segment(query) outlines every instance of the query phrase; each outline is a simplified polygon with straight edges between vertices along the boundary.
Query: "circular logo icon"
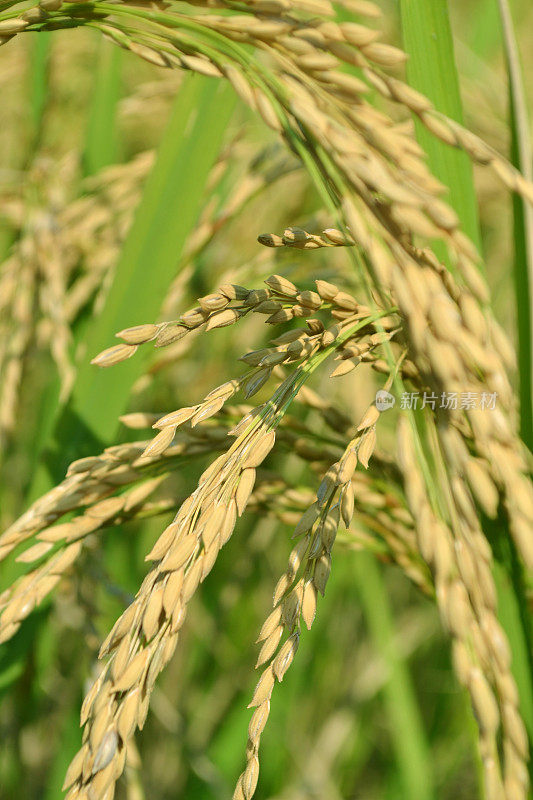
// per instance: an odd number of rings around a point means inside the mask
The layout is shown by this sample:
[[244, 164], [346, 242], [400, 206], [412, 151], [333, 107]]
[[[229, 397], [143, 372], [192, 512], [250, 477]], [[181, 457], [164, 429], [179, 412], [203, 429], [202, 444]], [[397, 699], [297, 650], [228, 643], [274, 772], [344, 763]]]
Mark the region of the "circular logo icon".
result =
[[379, 390], [376, 394], [375, 399], [375, 403], [376, 407], [380, 412], [384, 411], [393, 407], [395, 403], [395, 397], [391, 394], [385, 390]]

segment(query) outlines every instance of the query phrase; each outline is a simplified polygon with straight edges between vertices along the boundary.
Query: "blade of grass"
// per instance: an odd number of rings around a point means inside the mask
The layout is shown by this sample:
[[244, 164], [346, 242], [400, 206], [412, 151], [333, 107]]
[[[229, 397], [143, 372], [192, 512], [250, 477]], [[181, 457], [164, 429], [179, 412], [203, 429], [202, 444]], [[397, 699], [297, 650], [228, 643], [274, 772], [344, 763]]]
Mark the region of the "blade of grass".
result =
[[[455, 63], [453, 42], [446, 0], [400, 0], [400, 6], [403, 46], [409, 57], [407, 65], [407, 75], [409, 84], [430, 98], [438, 110], [457, 121], [462, 123], [462, 110], [458, 79]], [[473, 180], [472, 166], [467, 155], [440, 142], [415, 121], [417, 139], [427, 154], [429, 166], [438, 179], [449, 188], [449, 202], [459, 216], [464, 230], [480, 250], [481, 245], [477, 209], [477, 203]], [[435, 252], [450, 266], [444, 246], [434, 242]]]
[[384, 579], [376, 559], [367, 552], [359, 552], [355, 560], [355, 576], [370, 635], [376, 648], [388, 669], [388, 678], [383, 689], [385, 705], [391, 725], [391, 733], [403, 789], [402, 795], [413, 800], [428, 800], [434, 796], [433, 779], [430, 768], [431, 758], [418, 705], [408, 667], [394, 642], [396, 629], [388, 599]]
[[[522, 437], [529, 449], [533, 451], [533, 363], [532, 331], [533, 309], [533, 208], [515, 193], [513, 197], [514, 251], [514, 267], [513, 271], [517, 314], [519, 394], [520, 400], [520, 429]], [[533, 161], [528, 114], [518, 50], [511, 14], [507, 0], [498, 0], [502, 26], [503, 39], [508, 73], [510, 123], [511, 131], [511, 161], [529, 181], [533, 180]]]
[[89, 175], [94, 174], [104, 167], [117, 161], [118, 143], [116, 128], [116, 111], [120, 93], [122, 56], [121, 50], [103, 38], [99, 37], [98, 49], [94, 79], [94, 90], [87, 125], [85, 148], [83, 155], [84, 174]]
[[[229, 87], [207, 78], [192, 75], [184, 82], [176, 101], [158, 153], [157, 161], [149, 178], [131, 230], [117, 265], [116, 274], [102, 313], [88, 325], [84, 341], [86, 354], [80, 367], [71, 399], [55, 423], [52, 436], [46, 447], [54, 446], [48, 457], [48, 471], [42, 463], [29, 493], [33, 498], [50, 486], [50, 476], [55, 481], [62, 477], [70, 461], [91, 453], [112, 437], [117, 427], [117, 418], [126, 406], [132, 384], [142, 372], [147, 351], [110, 370], [100, 370], [89, 364], [90, 358], [113, 342], [115, 333], [124, 327], [156, 319], [165, 293], [172, 278], [184, 243], [197, 218], [206, 179], [217, 155], [234, 105], [234, 96]], [[50, 404], [52, 413], [58, 399]]]

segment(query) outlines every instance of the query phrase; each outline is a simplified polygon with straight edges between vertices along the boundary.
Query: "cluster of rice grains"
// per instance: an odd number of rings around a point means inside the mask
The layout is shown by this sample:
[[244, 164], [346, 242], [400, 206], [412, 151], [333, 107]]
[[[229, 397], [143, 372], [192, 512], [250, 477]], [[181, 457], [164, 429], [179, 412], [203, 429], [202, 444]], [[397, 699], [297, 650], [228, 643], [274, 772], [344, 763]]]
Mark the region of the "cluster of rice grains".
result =
[[[513, 351], [488, 310], [489, 295], [475, 247], [460, 230], [457, 216], [442, 199], [443, 187], [429, 172], [409, 121], [397, 122], [364, 99], [370, 88], [405, 112], [411, 112], [440, 140], [465, 150], [476, 163], [490, 166], [507, 187], [533, 201], [533, 188], [497, 153], [459, 125], [437, 113], [428, 100], [385, 71], [404, 62], [403, 52], [380, 42], [377, 30], [357, 22], [337, 22], [329, 0], [251, 0], [239, 4], [239, 14], [216, 15], [212, 8], [232, 9], [232, 2], [198, 1], [199, 14], [180, 14], [180, 4], [170, 1], [164, 8], [95, 1], [80, 7], [56, 0], [45, 0], [15, 16], [8, 2], [0, 16], [0, 35], [5, 41], [20, 32], [89, 23], [123, 47], [160, 66], [185, 68], [210, 76], [227, 78], [239, 94], [303, 161], [327, 192], [343, 223], [318, 235], [297, 229], [259, 237], [263, 245], [304, 249], [347, 245], [368, 276], [368, 284], [387, 311], [382, 319], [328, 282], [318, 282], [317, 291], [300, 292], [283, 278], [275, 278], [266, 288], [249, 292], [233, 285], [201, 299], [197, 307], [173, 323], [143, 325], [120, 332], [122, 342], [94, 359], [102, 367], [129, 358], [144, 341], [164, 346], [201, 327], [209, 329], [231, 325], [249, 313], [265, 314], [274, 325], [303, 317], [308, 327], [280, 335], [272, 347], [243, 357], [251, 371], [215, 389], [200, 404], [168, 414], [155, 423], [160, 432], [144, 451], [143, 459], [157, 458], [171, 448], [178, 427], [209, 421], [240, 388], [251, 398], [273, 375], [282, 381], [270, 399], [234, 428], [235, 443], [209, 468], [151, 554], [155, 562], [132, 606], [118, 622], [102, 650], [114, 653], [84, 705], [85, 735], [83, 747], [68, 772], [69, 797], [110, 798], [126, 757], [125, 744], [135, 727], [143, 724], [154, 679], [173, 651], [188, 600], [210, 568], [252, 491], [257, 468], [273, 444], [276, 428], [290, 400], [310, 372], [336, 348], [342, 373], [366, 359], [392, 380], [409, 379], [418, 391], [497, 393], [498, 407], [489, 413], [473, 408], [426, 411], [428, 442], [422, 442], [414, 427], [401, 427], [399, 460], [420, 553], [431, 569], [442, 617], [452, 634], [457, 675], [469, 690], [479, 723], [487, 796], [523, 800], [528, 795], [527, 740], [518, 710], [516, 686], [510, 672], [507, 640], [496, 619], [490, 548], [481, 529], [476, 505], [494, 518], [501, 499], [519, 557], [527, 568], [533, 568], [533, 500], [506, 370], [513, 367]], [[258, 777], [257, 748], [273, 683], [283, 677], [296, 648], [300, 618], [310, 625], [316, 592], [324, 589], [336, 526], [350, 510], [350, 472], [357, 458], [364, 463], [372, 448], [376, 408], [337, 465], [327, 473], [316, 500], [304, 515], [303, 540], [278, 588], [261, 658], [270, 661], [253, 700], [258, 705], [250, 728], [247, 766], [235, 794], [250, 799]], [[455, 271], [452, 277], [429, 248], [414, 246], [421, 239], [439, 239], [446, 244]], [[364, 18], [378, 18], [378, 8], [365, 0], [344, 0], [340, 5]], [[392, 335], [407, 352], [404, 361], [394, 364]], [[357, 76], [340, 71], [342, 63], [358, 68]], [[382, 345], [387, 358], [375, 359], [373, 349]], [[401, 331], [392, 315], [391, 305], [400, 313]], [[324, 311], [332, 318], [328, 328], [318, 315]], [[294, 362], [298, 364], [286, 378], [280, 373]], [[259, 60], [248, 45], [262, 52]], [[284, 632], [288, 637], [275, 654]]]
[[[416, 256], [428, 265], [423, 284], [416, 285], [409, 266], [392, 294], [405, 314], [411, 359], [399, 367], [421, 393], [467, 391], [478, 397], [484, 392], [496, 392], [499, 406], [489, 413], [478, 408], [437, 410], [428, 420], [431, 436], [431, 456], [438, 465], [437, 486], [428, 484], [421, 467], [426, 457], [405, 418], [400, 426], [398, 440], [398, 463], [404, 476], [408, 504], [415, 519], [419, 551], [433, 573], [440, 614], [453, 639], [455, 668], [459, 679], [469, 691], [480, 730], [486, 789], [488, 797], [522, 798], [528, 794], [528, 739], [518, 708], [517, 690], [511, 670], [509, 644], [497, 619], [491, 548], [482, 530], [476, 503], [489, 518], [496, 518], [501, 494], [517, 550], [528, 570], [533, 567], [533, 499], [527, 473], [528, 467], [513, 427], [512, 393], [506, 377], [504, 363], [512, 364], [510, 350], [493, 320], [481, 310], [472, 292], [458, 286], [450, 273], [441, 266], [429, 250], [416, 250]], [[338, 231], [326, 230], [320, 237], [292, 227], [281, 236], [270, 234], [259, 237], [262, 243], [271, 247], [295, 247], [306, 249], [342, 244]], [[503, 758], [498, 747], [498, 735], [503, 737]], [[348, 233], [345, 244], [355, 244]], [[491, 340], [495, 350], [486, 347]]]
[[[250, 405], [225, 406], [224, 413], [195, 426], [185, 425], [177, 433], [171, 446], [157, 455], [143, 456], [150, 442], [142, 441], [109, 447], [101, 455], [84, 458], [72, 463], [64, 480], [36, 502], [0, 536], [0, 561], [29, 541], [29, 546], [16, 557], [20, 563], [31, 565], [41, 562], [0, 595], [0, 642], [8, 641], [17, 631], [21, 623], [45, 598], [79, 559], [85, 547], [94, 543], [94, 534], [113, 525], [164, 513], [177, 505], [177, 500], [153, 496], [168, 474], [199, 456], [210, 455], [226, 448], [228, 429], [254, 409]], [[422, 571], [414, 540], [413, 522], [398, 493], [399, 484], [398, 475], [394, 475], [395, 493], [389, 494], [375, 487], [371, 475], [355, 473], [352, 480], [361, 515], [374, 513], [378, 534], [385, 538], [389, 554], [424, 591], [431, 593], [431, 587]], [[341, 412], [307, 387], [302, 387], [296, 399], [319, 413], [340, 439], [336, 445], [330, 438], [322, 439], [312, 430], [286, 413], [277, 432], [278, 445], [309, 463], [315, 472], [321, 472], [324, 464], [339, 457], [342, 452], [341, 443], [351, 425]], [[247, 508], [273, 515], [286, 525], [295, 525], [301, 513], [313, 500], [311, 490], [290, 486], [285, 478], [270, 471], [258, 474]], [[121, 417], [122, 422], [131, 429], [145, 429], [156, 423], [161, 415], [136, 412]], [[391, 465], [382, 454], [378, 458], [382, 472], [390, 470]], [[364, 544], [369, 545], [368, 534]]]
[[[240, 390], [250, 398], [273, 376], [282, 381], [270, 400], [252, 411], [230, 432], [237, 437], [233, 446], [213, 463], [149, 556], [157, 561], [136, 599], [110, 635], [107, 647], [120, 648], [99, 680], [108, 699], [107, 727], [99, 728], [101, 737], [110, 729], [117, 749], [125, 739], [116, 733], [125, 689], [115, 689], [118, 653], [123, 653], [120, 669], [134, 676], [135, 710], [142, 725], [153, 680], [173, 650], [186, 605], [200, 581], [206, 576], [253, 491], [257, 467], [272, 447], [280, 417], [308, 374], [334, 349], [340, 363], [331, 376], [350, 372], [360, 361], [369, 361], [379, 372], [387, 372], [390, 366], [372, 352], [399, 333], [393, 309], [376, 315], [333, 284], [317, 279], [317, 291], [299, 291], [289, 280], [276, 275], [266, 280], [267, 289], [250, 290], [230, 284], [198, 301], [199, 305], [171, 323], [140, 325], [117, 334], [124, 342], [99, 354], [93, 362], [106, 367], [134, 354], [140, 344], [151, 341], [162, 347], [200, 328], [209, 330], [230, 325], [250, 313], [262, 315], [270, 325], [305, 318], [307, 327], [290, 330], [273, 340], [273, 347], [247, 353], [242, 359], [252, 370], [210, 392], [200, 404], [175, 411], [151, 422], [159, 432], [140, 455], [140, 462], [163, 455], [174, 441], [177, 429], [186, 424], [192, 429], [212, 417]], [[480, 730], [488, 790], [516, 798], [527, 788], [527, 739], [518, 710], [506, 638], [496, 618], [490, 549], [482, 532], [471, 494], [490, 517], [496, 515], [499, 488], [504, 492], [509, 480], [490, 468], [490, 447], [509, 446], [509, 440], [485, 441], [484, 449], [476, 440], [476, 426], [471, 423], [470, 445], [488, 457], [471, 457], [465, 443], [464, 421], [474, 412], [452, 411], [436, 421], [447, 462], [439, 481], [449, 484], [449, 508], [433, 510], [404, 427], [400, 429], [398, 462], [404, 476], [408, 502], [415, 518], [416, 546], [433, 573], [441, 616], [452, 634], [458, 677], [470, 691]], [[325, 474], [316, 496], [295, 527], [295, 535], [302, 538], [290, 556], [289, 567], [276, 587], [273, 610], [260, 634], [262, 647], [257, 666], [267, 663], [251, 704], [256, 707], [250, 726], [246, 768], [238, 781], [235, 797], [252, 797], [257, 782], [259, 737], [268, 716], [270, 697], [276, 679], [280, 682], [297, 649], [301, 619], [309, 628], [314, 617], [317, 593], [324, 591], [331, 565], [331, 550], [340, 521], [349, 526], [354, 506], [353, 473], [358, 461], [366, 467], [374, 448], [379, 410], [372, 404], [343, 454]], [[297, 247], [353, 244], [349, 236], [329, 228], [320, 238], [291, 227], [281, 237], [261, 236], [263, 243]], [[516, 516], [517, 544], [527, 560], [527, 542], [520, 534], [529, 515], [527, 485], [517, 453], [508, 449], [507, 457], [517, 464], [516, 484], [509, 516]], [[102, 770], [95, 745], [85, 743], [76, 770], [95, 759], [99, 769], [81, 781], [107, 784], [124, 762], [114, 757]], [[479, 328], [482, 316], [443, 269], [424, 253], [435, 277], [458, 301], [458, 308], [467, 307]], [[459, 347], [462, 383], [455, 385], [442, 378], [442, 387], [479, 389], [479, 357], [470, 367], [470, 352]], [[436, 371], [425, 374], [420, 362], [403, 360], [403, 350], [394, 367], [421, 389]], [[412, 575], [416, 575], [416, 565], [407, 553], [414, 543], [406, 535], [395, 559]], [[497, 736], [501, 724], [504, 737], [504, 762], [500, 769]], [[293, 363], [298, 367], [286, 378], [280, 367]], [[505, 402], [506, 395], [501, 370], [498, 388]], [[318, 316], [324, 312], [332, 318], [328, 328]], [[140, 710], [139, 692], [144, 685], [144, 707]]]
[[89, 308], [98, 308], [111, 280], [115, 263], [140, 195], [140, 190], [153, 161], [152, 153], [143, 153], [127, 164], [106, 168], [95, 178], [82, 181], [80, 196], [72, 200], [70, 196], [79, 171], [71, 154], [59, 163], [43, 158], [37, 159], [22, 187], [4, 189], [0, 202], [1, 210], [17, 237], [8, 257], [0, 265], [0, 372], [3, 378], [0, 387], [0, 461], [5, 443], [16, 426], [20, 386], [28, 355], [36, 340], [41, 348], [48, 347], [58, 370], [64, 399], [68, 394], [75, 374], [71, 356], [71, 328], [81, 313]]
[[324, 475], [313, 503], [308, 506], [295, 527], [294, 537], [300, 539], [289, 557], [287, 572], [282, 575], [274, 591], [273, 602], [274, 608], [262, 627], [258, 639], [262, 644], [256, 668], [268, 662], [257, 684], [250, 706], [255, 709], [249, 724], [246, 752], [247, 764], [237, 783], [233, 800], [248, 800], [254, 795], [259, 773], [258, 753], [261, 734], [266, 724], [270, 709], [270, 698], [276, 681], [281, 682], [298, 649], [301, 621], [310, 629], [315, 617], [318, 593], [324, 595], [331, 568], [331, 552], [341, 520], [346, 528], [350, 527], [355, 505], [355, 492], [352, 480], [358, 461], [366, 467], [375, 447], [375, 427], [380, 412], [372, 404], [361, 420], [356, 435], [349, 443], [340, 459], [329, 468]]
[[[130, 356], [146, 340], [163, 346], [201, 326], [208, 330], [229, 325], [250, 312], [263, 315], [270, 325], [304, 317], [307, 324], [278, 336], [273, 347], [246, 354], [242, 360], [253, 368], [240, 379], [229, 381], [211, 392], [200, 404], [170, 413], [152, 423], [159, 432], [137, 459], [138, 466], [166, 453], [172, 445], [178, 427], [188, 423], [192, 429], [219, 412], [226, 401], [241, 389], [247, 398], [255, 394], [273, 374], [278, 376], [278, 386], [267, 401], [250, 411], [228, 432], [235, 440], [200, 477], [196, 490], [186, 499], [147, 557], [153, 564], [136, 597], [113, 628], [101, 649], [101, 655], [112, 655], [84, 702], [81, 721], [85, 724], [83, 746], [71, 764], [65, 783], [69, 797], [107, 798], [124, 767], [128, 740], [137, 727], [143, 727], [155, 679], [173, 654], [190, 598], [212, 569], [221, 547], [227, 542], [254, 489], [257, 469], [274, 446], [277, 429], [289, 404], [318, 365], [334, 352], [355, 365], [395, 334], [393, 311], [374, 313], [329, 282], [317, 281], [317, 291], [301, 291], [285, 278], [275, 275], [268, 279], [266, 289], [250, 290], [234, 285], [223, 285], [217, 293], [199, 299], [199, 305], [173, 323], [139, 326], [119, 333], [124, 343], [101, 353], [93, 362], [105, 367]], [[303, 618], [310, 624], [315, 593], [324, 591], [330, 566], [330, 555], [341, 513], [346, 523], [353, 513], [354, 493], [351, 481], [358, 459], [366, 466], [375, 446], [375, 427], [379, 412], [372, 406], [339, 462], [327, 471], [316, 502], [305, 512], [296, 533], [308, 532], [298, 547], [299, 561], [305, 557], [305, 578], [291, 591], [294, 574], [288, 572], [276, 592], [276, 607], [283, 611], [277, 644], [285, 627], [292, 631], [273, 663], [271, 673], [281, 679], [293, 653], [301, 598]], [[257, 776], [256, 758], [250, 762], [239, 785], [247, 798], [252, 796]], [[73, 467], [73, 477], [93, 468], [84, 460]], [[271, 635], [262, 651], [272, 657], [277, 647]], [[286, 377], [279, 375], [280, 364], [295, 366]], [[85, 515], [75, 524], [83, 536]], [[319, 524], [313, 537], [309, 532], [317, 519]], [[97, 459], [98, 472], [106, 468]], [[295, 557], [291, 561], [291, 570], [297, 568]], [[255, 731], [254, 749], [260, 735]]]
[[[413, 512], [420, 551], [433, 572], [438, 606], [442, 621], [452, 637], [454, 666], [459, 681], [468, 689], [480, 731], [480, 752], [483, 762], [486, 793], [489, 798], [521, 798], [527, 796], [528, 780], [528, 738], [518, 707], [518, 693], [511, 669], [511, 656], [506, 636], [496, 616], [496, 591], [492, 571], [492, 552], [482, 530], [464, 479], [450, 467], [451, 477], [449, 487], [447, 515], [452, 519], [450, 525], [443, 522], [442, 511], [433, 509], [420, 474], [413, 435], [406, 420], [401, 419], [398, 438], [398, 457], [404, 476], [408, 503]], [[473, 459], [472, 469], [465, 471], [482, 500], [481, 505], [493, 512], [497, 494], [486, 471]], [[503, 760], [500, 755], [498, 737], [501, 732], [503, 743]], [[442, 476], [443, 484], [447, 483], [447, 476]]]
[[[97, 175], [82, 180], [77, 198], [69, 199], [79, 171], [71, 154], [58, 165], [52, 160], [38, 159], [22, 188], [6, 187], [0, 198], [2, 211], [17, 237], [9, 255], [0, 265], [0, 372], [3, 377], [0, 387], [0, 456], [14, 430], [22, 377], [34, 342], [49, 349], [61, 379], [63, 400], [69, 395], [75, 372], [71, 356], [71, 330], [81, 314], [101, 309], [113, 278], [115, 265], [132, 220], [146, 178], [153, 164], [153, 152], [147, 150], [126, 163], [103, 168]], [[235, 142], [230, 142], [220, 155], [210, 174], [206, 188], [207, 196], [228, 173], [236, 160], [245, 161], [245, 169], [236, 182], [231, 197], [217, 210], [207, 202], [195, 229], [184, 248], [177, 277], [167, 294], [162, 311], [168, 317], [181, 302], [185, 283], [190, 274], [185, 267], [208, 245], [219, 230], [241, 210], [251, 198], [298, 166], [295, 159], [273, 148], [251, 156], [240, 152]], [[27, 209], [31, 199], [31, 214]]]

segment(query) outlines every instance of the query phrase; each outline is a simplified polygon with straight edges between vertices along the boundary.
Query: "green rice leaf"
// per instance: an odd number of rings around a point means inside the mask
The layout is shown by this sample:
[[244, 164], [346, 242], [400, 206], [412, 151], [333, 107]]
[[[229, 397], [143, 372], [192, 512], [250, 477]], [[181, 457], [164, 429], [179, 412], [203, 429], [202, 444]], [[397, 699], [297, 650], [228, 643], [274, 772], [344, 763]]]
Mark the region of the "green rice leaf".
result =
[[383, 689], [385, 706], [390, 724], [391, 735], [400, 774], [403, 797], [408, 797], [412, 800], [428, 800], [434, 797], [433, 780], [430, 754], [423, 725], [408, 666], [399, 651], [395, 639], [395, 627], [384, 581], [379, 564], [370, 553], [359, 552], [356, 561], [356, 571], [357, 585], [371, 638], [387, 669], [388, 677]]
[[[426, 95], [440, 112], [461, 123], [463, 116], [450, 22], [448, 13], [447, 0], [400, 0], [400, 6], [403, 46], [409, 57], [407, 64], [407, 75], [409, 84]], [[480, 238], [476, 196], [473, 181], [472, 165], [467, 155], [439, 141], [415, 121], [417, 139], [427, 154], [429, 166], [438, 179], [449, 188], [449, 202], [458, 215], [465, 232], [480, 250]], [[450, 266], [443, 244], [435, 243], [436, 254]]]
[[120, 95], [122, 51], [103, 38], [99, 37], [92, 101], [89, 112], [83, 161], [84, 171], [87, 176], [94, 174], [104, 167], [117, 161], [118, 145], [116, 126], [116, 115], [117, 105]]
[[[72, 397], [55, 425], [53, 436], [54, 450], [48, 457], [49, 470], [55, 480], [60, 479], [72, 460], [99, 450], [115, 434], [118, 417], [126, 407], [133, 382], [142, 373], [147, 353], [141, 351], [133, 358], [110, 370], [101, 370], [89, 363], [91, 358], [114, 342], [115, 333], [125, 327], [156, 319], [163, 299], [175, 272], [182, 248], [197, 219], [206, 179], [218, 153], [234, 104], [234, 95], [229, 87], [212, 79], [194, 76], [185, 81], [176, 101], [158, 153], [157, 161], [149, 178], [130, 233], [122, 251], [114, 280], [102, 312], [88, 327], [84, 341], [86, 353], [79, 370]], [[32, 497], [43, 491], [49, 483], [42, 470], [31, 491]]]
[[[513, 197], [514, 268], [513, 272], [516, 302], [518, 351], [518, 369], [520, 408], [520, 425], [521, 435], [528, 448], [533, 451], [533, 365], [532, 325], [533, 313], [533, 208], [515, 193]], [[527, 179], [533, 180], [533, 159], [528, 114], [519, 56], [510, 10], [506, 0], [499, 0], [503, 39], [507, 66], [509, 90], [509, 109], [511, 133], [511, 161]]]

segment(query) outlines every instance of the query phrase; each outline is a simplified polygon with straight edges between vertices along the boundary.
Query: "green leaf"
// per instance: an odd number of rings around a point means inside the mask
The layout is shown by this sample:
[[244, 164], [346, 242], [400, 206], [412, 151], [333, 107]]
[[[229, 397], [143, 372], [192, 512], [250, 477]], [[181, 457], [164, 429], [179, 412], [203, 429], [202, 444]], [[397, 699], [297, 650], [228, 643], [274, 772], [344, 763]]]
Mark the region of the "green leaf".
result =
[[355, 573], [358, 589], [371, 638], [387, 669], [388, 679], [383, 688], [385, 705], [390, 725], [390, 730], [403, 789], [401, 796], [417, 800], [427, 800], [434, 797], [433, 779], [430, 753], [408, 666], [395, 643], [395, 626], [387, 595], [386, 587], [379, 565], [373, 556], [365, 552], [359, 552], [355, 561]]
[[56, 800], [63, 796], [62, 787], [67, 769], [71, 761], [81, 744], [78, 704], [62, 719], [62, 728], [59, 737], [58, 747], [55, 749], [53, 761], [48, 773], [43, 796], [44, 800]]
[[115, 333], [125, 327], [157, 319], [165, 293], [174, 275], [181, 251], [197, 219], [207, 177], [219, 151], [235, 100], [230, 87], [213, 79], [190, 75], [180, 89], [152, 171], [118, 264], [115, 277], [102, 312], [88, 327], [84, 343], [86, 354], [78, 372], [72, 396], [54, 426], [53, 439], [54, 451], [48, 454], [49, 477], [42, 466], [32, 487], [31, 496], [35, 497], [50, 486], [50, 476], [54, 482], [62, 478], [69, 463], [73, 460], [101, 450], [102, 444], [110, 441], [116, 432], [118, 416], [126, 409], [132, 384], [142, 373], [149, 349], [141, 350], [131, 359], [110, 369], [100, 369], [89, 364], [90, 359], [115, 341]]
[[28, 619], [23, 622], [20, 629], [12, 639], [2, 645], [0, 651], [0, 703], [9, 691], [15, 682], [20, 678], [24, 671], [28, 656], [32, 652], [38, 632], [45, 628], [50, 607], [46, 606], [36, 610]]
[[83, 155], [84, 171], [86, 175], [94, 174], [104, 167], [117, 161], [118, 145], [116, 129], [116, 114], [117, 106], [120, 95], [122, 51], [105, 39], [99, 37], [98, 49], [94, 79], [94, 89], [90, 108], [86, 133], [85, 149]]
[[[462, 110], [452, 37], [447, 5], [447, 0], [400, 0], [400, 6], [403, 46], [409, 57], [407, 65], [407, 75], [409, 84], [426, 95], [434, 104], [437, 110], [462, 124]], [[417, 139], [427, 154], [429, 166], [437, 178], [449, 188], [449, 202], [459, 216], [463, 229], [480, 250], [481, 246], [476, 197], [474, 186], [472, 166], [467, 155], [439, 141], [415, 120]], [[450, 265], [444, 245], [438, 242], [433, 244], [437, 255]]]
[[[533, 308], [533, 208], [516, 193], [513, 196], [514, 267], [513, 272], [516, 302], [518, 343], [518, 369], [520, 408], [520, 429], [522, 437], [529, 449], [533, 451], [533, 365], [532, 326]], [[511, 134], [511, 161], [529, 181], [533, 181], [533, 164], [529, 122], [518, 49], [513, 27], [513, 23], [507, 0], [499, 0], [504, 45], [507, 67], [509, 90], [509, 107]]]

